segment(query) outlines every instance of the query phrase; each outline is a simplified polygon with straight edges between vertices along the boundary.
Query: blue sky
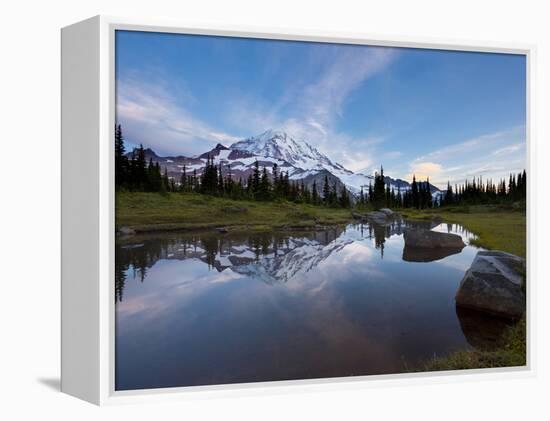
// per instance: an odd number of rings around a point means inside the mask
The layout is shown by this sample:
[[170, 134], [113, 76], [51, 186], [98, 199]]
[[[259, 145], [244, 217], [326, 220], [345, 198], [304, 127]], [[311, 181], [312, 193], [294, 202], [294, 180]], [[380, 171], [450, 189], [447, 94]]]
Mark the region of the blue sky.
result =
[[226, 145], [269, 129], [285, 130], [293, 136], [307, 141], [334, 160], [354, 171], [371, 173], [383, 163], [387, 175], [409, 179], [416, 173], [420, 179], [430, 175], [430, 180], [440, 186], [477, 176], [498, 178], [525, 168], [526, 108], [526, 65], [524, 56], [514, 55], [377, 47], [123, 31], [118, 31], [116, 37], [117, 117], [129, 144], [143, 144], [163, 155], [192, 155], [204, 152], [220, 142]]

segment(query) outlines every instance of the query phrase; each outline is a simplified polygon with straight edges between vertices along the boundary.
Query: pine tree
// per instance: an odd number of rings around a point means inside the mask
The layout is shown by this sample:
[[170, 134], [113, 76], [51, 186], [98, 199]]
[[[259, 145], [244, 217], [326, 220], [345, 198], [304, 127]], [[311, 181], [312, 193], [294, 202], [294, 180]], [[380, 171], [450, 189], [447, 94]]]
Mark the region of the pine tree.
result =
[[431, 208], [433, 205], [433, 200], [430, 187], [429, 177], [427, 177], [426, 187], [425, 192], [426, 198], [425, 203], [426, 201], [426, 206], [427, 208]]
[[257, 198], [259, 194], [260, 178], [259, 162], [256, 160], [254, 164], [254, 167], [252, 177], [252, 193], [253, 197]]
[[386, 201], [386, 186], [384, 180], [383, 168], [381, 165], [380, 173], [375, 174], [375, 179], [374, 183], [373, 196], [371, 201], [376, 209], [378, 209], [384, 206]]
[[319, 200], [317, 188], [316, 182], [314, 179], [312, 186], [312, 202], [314, 205], [318, 205], [319, 204]]
[[270, 199], [271, 196], [270, 185], [266, 167], [264, 165], [263, 169], [258, 188], [255, 198], [257, 199], [266, 201]]
[[217, 193], [221, 196], [224, 196], [225, 192], [225, 186], [222, 169], [222, 164], [220, 163], [219, 165], [217, 181], [218, 186], [217, 191], [218, 189]]
[[524, 168], [522, 175], [521, 195], [521, 196], [523, 200], [525, 200], [527, 196], [527, 180], [526, 171]]
[[328, 177], [329, 176], [325, 175], [323, 189], [323, 201], [325, 206], [328, 206], [330, 203], [330, 188], [329, 184]]
[[337, 205], [339, 200], [338, 196], [337, 187], [336, 181], [333, 182], [332, 188], [329, 195], [330, 199], [330, 204], [331, 206], [335, 206]]
[[289, 174], [287, 170], [286, 172], [282, 178], [283, 178], [282, 188], [283, 193], [283, 197], [288, 198], [290, 195], [290, 187]]
[[369, 184], [367, 200], [369, 202], [373, 202], [374, 198], [374, 194], [372, 184], [370, 180], [369, 179]]
[[411, 187], [411, 194], [412, 206], [417, 209], [420, 208], [419, 194], [418, 185], [416, 181], [415, 175], [413, 175], [413, 181]]
[[124, 140], [122, 133], [121, 124], [115, 127], [115, 185], [117, 189], [126, 185], [128, 180], [128, 176], [129, 164], [128, 159], [125, 155], [125, 151]]
[[234, 184], [232, 177], [231, 170], [231, 166], [229, 163], [227, 166], [227, 175], [225, 181], [225, 188], [226, 194], [230, 195], [228, 196], [233, 196]]
[[170, 191], [170, 182], [167, 171], [167, 169], [165, 166], [164, 170], [164, 174], [162, 178], [162, 190], [160, 191]]
[[186, 192], [187, 190], [187, 179], [186, 166], [184, 163], [180, 180], [180, 189], [182, 192]]
[[145, 191], [147, 184], [147, 176], [146, 163], [145, 152], [142, 144], [132, 155], [136, 157], [133, 160], [131, 179], [131, 183], [133, 187], [133, 190], [140, 191]]
[[351, 204], [349, 194], [344, 184], [341, 191], [340, 199], [339, 197], [339, 203], [342, 208], [349, 208]]
[[446, 206], [453, 204], [454, 200], [453, 193], [452, 185], [451, 187], [449, 180], [446, 192], [443, 199], [443, 205], [448, 205]]
[[281, 194], [280, 183], [278, 171], [278, 167], [276, 163], [273, 163], [272, 170], [273, 191], [273, 196], [276, 198], [280, 198]]

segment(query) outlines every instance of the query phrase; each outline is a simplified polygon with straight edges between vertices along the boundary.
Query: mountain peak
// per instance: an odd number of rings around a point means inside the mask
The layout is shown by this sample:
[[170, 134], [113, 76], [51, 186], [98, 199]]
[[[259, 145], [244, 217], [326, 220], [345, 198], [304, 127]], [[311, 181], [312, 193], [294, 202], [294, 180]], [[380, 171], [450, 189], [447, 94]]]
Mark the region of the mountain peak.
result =
[[329, 158], [321, 153], [307, 142], [303, 140], [297, 140], [293, 136], [282, 130], [269, 129], [259, 135], [250, 137], [241, 141], [234, 143], [229, 147], [233, 150], [245, 151], [261, 157], [269, 157], [285, 161], [298, 168], [305, 170], [328, 168], [336, 169], [346, 171], [338, 164], [332, 163]]
[[262, 137], [275, 138], [275, 137], [280, 138], [286, 138], [291, 137], [288, 133], [283, 130], [277, 129], [269, 129], [265, 131], [265, 132], [258, 136], [258, 137]]

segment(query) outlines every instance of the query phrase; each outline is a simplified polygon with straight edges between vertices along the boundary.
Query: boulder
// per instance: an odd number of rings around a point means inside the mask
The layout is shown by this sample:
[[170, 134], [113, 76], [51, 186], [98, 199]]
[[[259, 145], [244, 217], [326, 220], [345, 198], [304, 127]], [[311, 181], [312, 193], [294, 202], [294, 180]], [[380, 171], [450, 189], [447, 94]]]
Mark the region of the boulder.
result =
[[136, 233], [134, 229], [127, 227], [120, 227], [118, 231], [119, 234], [122, 235], [133, 235]]
[[362, 221], [367, 219], [366, 215], [355, 212], [352, 212], [352, 215], [353, 219], [357, 220]]
[[420, 229], [407, 229], [404, 233], [405, 247], [424, 248], [458, 248], [462, 249], [465, 245], [462, 239], [462, 237], [456, 234], [446, 233]]
[[525, 311], [525, 296], [524, 287], [525, 259], [500, 251], [479, 251], [461, 282], [455, 297], [457, 306], [460, 306], [514, 319], [520, 318]]
[[395, 215], [395, 212], [388, 208], [382, 208], [377, 212], [380, 212], [384, 214], [388, 217], [391, 217]]
[[379, 211], [374, 211], [366, 214], [367, 220], [379, 224], [384, 224], [388, 222], [389, 220], [388, 216], [384, 213]]

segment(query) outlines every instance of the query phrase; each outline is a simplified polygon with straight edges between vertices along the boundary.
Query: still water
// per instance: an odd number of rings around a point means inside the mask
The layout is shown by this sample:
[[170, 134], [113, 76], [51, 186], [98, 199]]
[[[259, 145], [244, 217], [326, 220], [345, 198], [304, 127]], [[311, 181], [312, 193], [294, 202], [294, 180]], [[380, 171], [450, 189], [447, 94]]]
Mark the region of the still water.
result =
[[[449, 255], [412, 252], [404, 249], [403, 230], [413, 223], [398, 221], [386, 226], [363, 224], [317, 231], [255, 233], [243, 232], [168, 233], [117, 239], [116, 260], [116, 386], [118, 390], [394, 373], [415, 369], [428, 359], [461, 349], [490, 347], [502, 328], [502, 323], [470, 312], [456, 311], [454, 296], [459, 283], [478, 250], [470, 245]], [[467, 241], [473, 236], [458, 225], [438, 225], [425, 222], [423, 228], [459, 234]]]

